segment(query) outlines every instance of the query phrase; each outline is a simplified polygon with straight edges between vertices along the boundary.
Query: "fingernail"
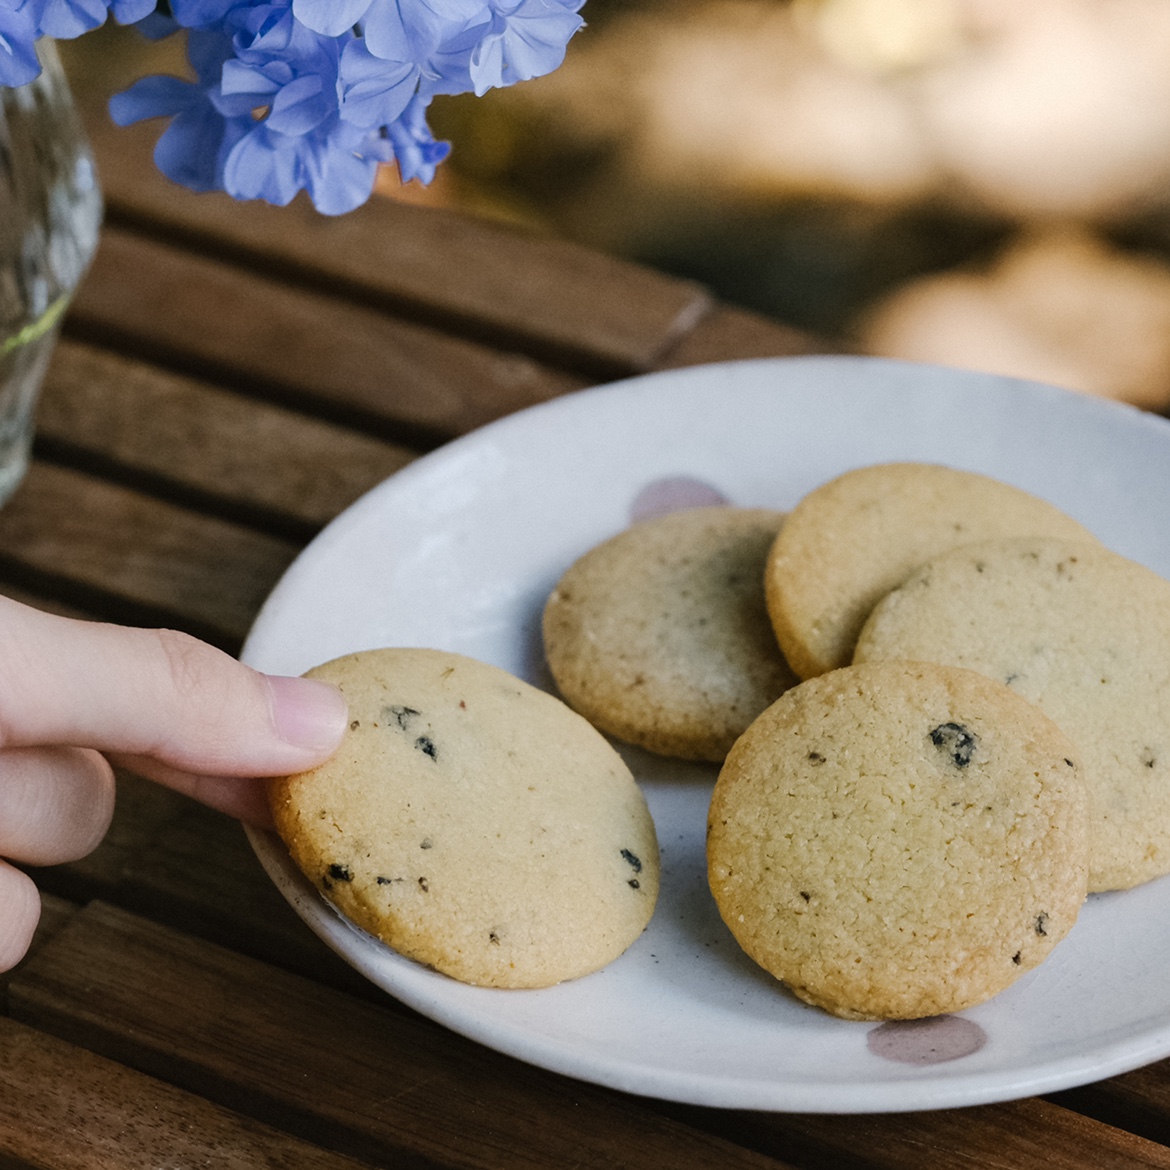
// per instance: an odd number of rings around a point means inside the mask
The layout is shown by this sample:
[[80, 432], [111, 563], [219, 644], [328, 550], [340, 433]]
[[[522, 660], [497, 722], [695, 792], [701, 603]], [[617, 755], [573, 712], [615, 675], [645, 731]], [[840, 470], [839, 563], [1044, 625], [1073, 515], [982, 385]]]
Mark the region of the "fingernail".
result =
[[331, 752], [340, 742], [348, 722], [348, 709], [344, 697], [336, 687], [316, 680], [282, 676], [265, 676], [272, 696], [272, 720], [278, 735], [287, 743], [315, 754]]

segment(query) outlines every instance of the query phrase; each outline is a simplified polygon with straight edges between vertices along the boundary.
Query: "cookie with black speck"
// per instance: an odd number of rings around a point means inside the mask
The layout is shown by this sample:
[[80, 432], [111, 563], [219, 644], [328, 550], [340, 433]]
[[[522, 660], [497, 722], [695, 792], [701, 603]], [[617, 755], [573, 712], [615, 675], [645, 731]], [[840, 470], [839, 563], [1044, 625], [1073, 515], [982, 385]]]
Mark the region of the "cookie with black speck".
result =
[[307, 672], [341, 687], [351, 710], [351, 727], [335, 757], [315, 770], [270, 781], [269, 796], [277, 828], [297, 865], [333, 904], [352, 921], [402, 954], [465, 982], [496, 987], [541, 987], [587, 974], [617, 958], [643, 931], [651, 918], [659, 887], [659, 851], [647, 803], [625, 764], [601, 734], [560, 700], [495, 667], [463, 656], [428, 649], [380, 649], [345, 656]]
[[872, 465], [851, 470], [811, 491], [798, 502], [779, 532], [766, 562], [766, 601], [776, 638], [796, 673], [804, 679], [850, 663], [856, 637], [874, 605], [929, 558], [958, 546], [989, 538], [1034, 535], [1093, 541], [1092, 533], [1051, 503], [991, 477], [935, 464], [904, 462]]
[[859, 637], [856, 662], [910, 657], [966, 667], [996, 678], [1040, 707], [1076, 741], [1089, 790], [1093, 842], [1090, 867], [1090, 891], [1126, 888], [1170, 872], [1170, 582], [1149, 569], [1097, 544], [1038, 538], [981, 542], [932, 559], [876, 607]]
[[545, 655], [560, 691], [568, 703], [609, 735], [663, 755], [721, 763], [734, 740], [769, 703], [798, 681], [775, 642], [764, 601], [764, 563], [784, 516], [773, 510], [715, 506], [676, 512], [639, 523], [585, 553], [566, 571], [546, 602], [542, 624]]
[[847, 667], [809, 680], [785, 694], [749, 728], [730, 752], [714, 789], [708, 823], [708, 877], [720, 914], [745, 952], [804, 1000], [846, 1019], [908, 1019], [958, 1011], [992, 997], [1043, 960], [1073, 925], [1086, 894], [1089, 839], [1087, 797], [1073, 744], [1053, 721], [1011, 689], [978, 673], [929, 663], [889, 662]]

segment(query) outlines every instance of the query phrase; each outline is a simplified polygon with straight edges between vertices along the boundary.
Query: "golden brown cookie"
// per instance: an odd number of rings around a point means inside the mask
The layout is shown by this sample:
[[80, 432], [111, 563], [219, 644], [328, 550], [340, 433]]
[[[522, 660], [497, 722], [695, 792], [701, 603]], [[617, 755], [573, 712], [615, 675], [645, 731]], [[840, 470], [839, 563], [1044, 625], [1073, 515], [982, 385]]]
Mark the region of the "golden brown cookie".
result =
[[600, 734], [562, 702], [495, 667], [459, 655], [424, 649], [381, 649], [345, 656], [308, 672], [340, 687], [349, 703], [352, 725], [337, 755], [317, 769], [271, 782], [270, 799], [277, 827], [300, 869], [346, 917], [403, 954], [465, 982], [500, 987], [537, 987], [584, 975], [615, 959], [638, 937], [650, 920], [658, 891], [659, 863], [655, 831], [645, 800], [624, 763]]
[[854, 469], [814, 490], [800, 501], [782, 528], [768, 558], [766, 577], [767, 607], [780, 645], [796, 673], [805, 679], [849, 663], [857, 634], [873, 606], [928, 558], [960, 545], [1000, 536], [1035, 535], [1094, 540], [1080, 524], [1049, 503], [1019, 489], [983, 475], [926, 463], [889, 463]]
[[784, 516], [777, 511], [714, 506], [678, 512], [637, 524], [585, 554], [566, 571], [547, 601], [543, 618], [544, 649], [550, 669], [565, 700], [602, 730], [622, 740], [668, 756], [721, 762], [734, 740], [767, 705], [797, 681], [776, 644], [764, 604], [763, 575], [766, 557]]
[[1095, 544], [1021, 537], [969, 546], [929, 561], [877, 606], [857, 642], [857, 661], [918, 658], [971, 668], [998, 679], [1039, 706], [1078, 743], [1089, 789], [1092, 836], [1090, 890], [1126, 888], [1170, 871], [1170, 582], [1144, 567]]
[[915, 1018], [959, 1010], [991, 997], [1041, 961], [1071, 928], [1085, 896], [1088, 846], [1086, 795], [1071, 741], [1049, 718], [1006, 686], [971, 671], [921, 663], [891, 662], [844, 668], [807, 681], [784, 695], [750, 727], [730, 752], [714, 790], [708, 824], [709, 882], [722, 917], [746, 953], [805, 1000], [844, 1018]]

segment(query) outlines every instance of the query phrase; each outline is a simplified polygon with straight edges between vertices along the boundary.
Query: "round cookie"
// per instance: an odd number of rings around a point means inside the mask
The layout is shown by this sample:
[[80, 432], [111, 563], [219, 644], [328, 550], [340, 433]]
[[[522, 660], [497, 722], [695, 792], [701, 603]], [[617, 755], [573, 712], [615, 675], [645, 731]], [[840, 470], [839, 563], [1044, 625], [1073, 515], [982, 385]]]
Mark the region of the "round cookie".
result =
[[620, 757], [597, 731], [560, 701], [495, 667], [451, 653], [422, 649], [381, 649], [346, 655], [307, 673], [340, 686], [350, 706], [351, 726], [336, 756], [314, 770], [270, 782], [270, 801], [278, 830], [298, 866], [345, 916], [401, 953], [465, 982], [498, 987], [541, 987], [586, 974], [617, 958], [640, 934], [650, 920], [658, 891], [659, 861], [655, 830], [643, 796]]
[[981, 670], [1036, 703], [1077, 741], [1088, 784], [1091, 820], [1090, 890], [1127, 888], [1170, 871], [1170, 581], [1096, 544], [1019, 537], [968, 546], [930, 561], [877, 606], [861, 634], [855, 656], [859, 662], [911, 657]]
[[728, 755], [712, 796], [708, 828], [708, 880], [722, 917], [745, 952], [804, 1000], [852, 1020], [918, 1018], [963, 1009], [993, 996], [1042, 960], [1073, 925], [1086, 892], [1087, 820], [1085, 788], [1070, 740], [1045, 714], [1003, 685], [976, 673], [927, 663], [894, 662], [844, 668], [805, 682], [784, 695], [747, 730]]
[[547, 601], [543, 617], [544, 646], [549, 667], [565, 700], [602, 730], [622, 740], [667, 756], [721, 762], [735, 739], [767, 705], [797, 681], [778, 648], [764, 605], [763, 572], [768, 551], [784, 518], [782, 512], [717, 506], [676, 512], [637, 524], [585, 554], [564, 574]]
[[796, 673], [805, 679], [849, 663], [860, 628], [876, 602], [926, 560], [961, 544], [1000, 536], [1037, 535], [1086, 540], [1095, 539], [1084, 527], [1047, 502], [988, 476], [927, 463], [888, 463], [859, 468], [846, 473], [807, 494], [794, 508], [769, 554], [766, 572], [767, 607], [780, 645]]

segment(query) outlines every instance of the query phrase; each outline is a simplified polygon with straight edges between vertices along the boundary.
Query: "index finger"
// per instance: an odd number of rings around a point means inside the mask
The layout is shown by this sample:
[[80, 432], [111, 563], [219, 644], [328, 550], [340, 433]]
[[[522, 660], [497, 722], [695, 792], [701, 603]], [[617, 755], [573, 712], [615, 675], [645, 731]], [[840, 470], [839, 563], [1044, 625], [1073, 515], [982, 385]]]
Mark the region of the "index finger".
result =
[[152, 757], [183, 771], [226, 776], [278, 775], [303, 770], [325, 760], [338, 745], [347, 721], [345, 701], [335, 688], [310, 680], [266, 676], [213, 647], [176, 631], [139, 629], [51, 616], [0, 596], [0, 747], [51, 745], [83, 746], [121, 754]]

